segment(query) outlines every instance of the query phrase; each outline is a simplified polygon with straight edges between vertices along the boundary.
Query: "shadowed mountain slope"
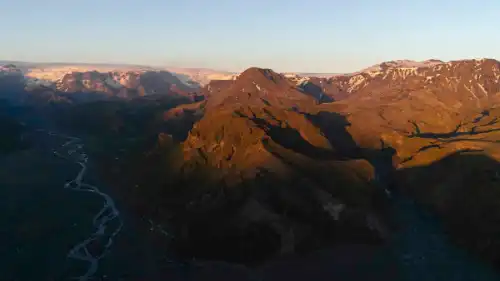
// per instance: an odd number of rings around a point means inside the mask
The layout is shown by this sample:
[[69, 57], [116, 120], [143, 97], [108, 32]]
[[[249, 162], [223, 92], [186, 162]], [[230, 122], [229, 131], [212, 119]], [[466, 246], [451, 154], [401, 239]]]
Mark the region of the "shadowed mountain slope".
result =
[[[263, 270], [273, 263], [268, 275], [278, 271], [276, 261], [302, 260], [307, 265], [307, 257], [327, 256], [336, 263], [344, 257], [354, 263], [367, 257], [375, 257], [387, 264], [393, 264], [397, 274], [417, 276], [416, 272], [424, 272], [420, 280], [434, 280], [439, 274], [424, 269], [435, 267], [433, 255], [457, 257], [457, 264], [473, 264], [466, 258], [456, 254], [456, 244], [498, 265], [496, 238], [496, 214], [500, 208], [496, 203], [500, 133], [499, 121], [500, 64], [493, 60], [466, 60], [445, 63], [438, 61], [420, 64], [398, 61], [385, 63], [357, 73], [326, 78], [288, 77], [268, 69], [250, 68], [230, 80], [212, 81], [196, 93], [186, 95], [180, 88], [169, 94], [132, 95], [127, 98], [79, 103], [67, 102], [51, 111], [61, 128], [85, 135], [90, 152], [99, 160], [101, 173], [116, 189], [128, 207], [140, 216], [160, 223], [168, 233], [169, 251], [182, 260], [220, 261], [242, 264]], [[154, 74], [139, 81], [152, 81], [149, 89], [165, 92], [174, 90], [166, 83], [155, 84]], [[69, 77], [65, 82], [103, 80], [90, 75], [88, 79]], [[420, 205], [436, 216], [432, 220], [419, 213]], [[138, 80], [126, 79], [130, 89], [140, 89]], [[320, 257], [318, 263], [326, 267], [331, 263]], [[404, 250], [415, 251], [415, 255], [407, 259]], [[476, 272], [472, 267], [463, 266], [465, 271]], [[447, 244], [447, 236], [456, 243]], [[442, 223], [443, 231], [434, 225]], [[418, 241], [430, 241], [428, 246]], [[412, 232], [412, 223], [418, 231]]]

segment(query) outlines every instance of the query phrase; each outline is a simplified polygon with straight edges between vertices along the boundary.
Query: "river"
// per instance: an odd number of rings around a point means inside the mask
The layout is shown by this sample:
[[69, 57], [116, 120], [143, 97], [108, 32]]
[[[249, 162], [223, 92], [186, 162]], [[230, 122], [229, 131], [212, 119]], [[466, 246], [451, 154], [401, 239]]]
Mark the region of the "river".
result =
[[78, 138], [42, 130], [23, 136], [34, 140], [33, 145], [27, 150], [14, 152], [0, 159], [0, 219], [3, 223], [0, 233], [0, 239], [7, 242], [0, 249], [0, 280], [30, 281], [35, 280], [138, 280], [144, 277], [159, 278], [161, 265], [165, 263], [165, 251], [150, 241], [159, 240], [166, 233], [160, 227], [152, 227], [150, 220], [140, 220], [123, 211], [102, 183], [96, 177], [82, 140]]

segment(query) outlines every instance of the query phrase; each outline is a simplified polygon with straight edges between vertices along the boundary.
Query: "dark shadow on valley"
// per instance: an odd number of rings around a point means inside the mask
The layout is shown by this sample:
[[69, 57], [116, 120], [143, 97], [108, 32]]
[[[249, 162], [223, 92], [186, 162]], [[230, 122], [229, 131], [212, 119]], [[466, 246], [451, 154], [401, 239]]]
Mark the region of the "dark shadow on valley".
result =
[[312, 83], [307, 82], [297, 88], [302, 91], [305, 94], [312, 97], [317, 100], [319, 104], [324, 103], [330, 103], [335, 101], [335, 99], [325, 93], [321, 87], [313, 83]]
[[309, 113], [299, 112], [318, 128], [319, 128], [321, 132], [328, 140], [334, 149], [335, 149], [345, 157], [350, 158], [361, 158], [361, 148], [356, 143], [350, 134], [346, 129], [351, 125], [345, 117], [339, 113], [322, 111], [314, 115]]
[[[480, 129], [483, 127], [497, 124], [498, 122], [497, 117], [495, 119], [484, 125], [477, 126], [473, 126], [470, 130], [464, 132], [459, 130], [463, 129], [463, 124], [459, 123], [454, 130], [450, 132], [440, 133], [422, 132], [416, 121], [408, 121], [414, 126], [414, 132], [410, 132], [409, 138], [416, 138], [439, 139], [444, 139], [457, 137], [462, 136], [470, 136], [483, 134], [500, 131], [500, 129], [496, 128], [492, 129]], [[473, 123], [479, 122], [477, 118]], [[482, 116], [487, 116], [483, 114]]]
[[401, 190], [419, 202], [437, 215], [444, 225], [448, 235], [456, 244], [466, 249], [473, 254], [491, 263], [496, 267], [500, 266], [500, 242], [497, 238], [500, 234], [500, 227], [498, 223], [500, 219], [500, 163], [480, 150], [461, 150], [436, 161], [428, 165], [403, 169], [396, 173], [395, 178]]
[[263, 129], [270, 138], [277, 143], [285, 148], [290, 149], [296, 152], [307, 156], [313, 159], [320, 160], [331, 160], [340, 158], [338, 154], [331, 150], [317, 147], [311, 144], [303, 138], [297, 130], [288, 126], [284, 128], [280, 126], [269, 124], [265, 119], [259, 118], [251, 118], [250, 120], [254, 122], [259, 128]]
[[334, 112], [321, 111], [315, 115], [305, 113], [301, 113], [311, 122], [315, 125], [328, 140], [334, 149], [345, 158], [352, 159], [366, 159], [375, 168], [375, 172], [377, 176], [377, 180], [385, 185], [391, 185], [390, 180], [391, 175], [394, 171], [394, 165], [393, 161], [396, 153], [395, 149], [387, 145], [380, 139], [380, 145], [381, 149], [373, 149], [360, 147], [354, 140], [347, 129], [351, 125], [344, 115]]
[[[311, 274], [315, 274], [317, 280], [328, 280], [334, 277], [338, 280], [359, 280], [350, 278], [360, 278], [353, 268], [365, 268], [365, 280], [382, 280], [377, 278], [394, 278], [398, 273], [393, 269], [397, 266], [395, 260], [386, 260], [392, 270], [383, 268], [384, 264], [379, 266], [377, 271], [369, 266], [376, 263], [375, 253], [383, 248], [382, 244], [378, 244], [368, 236], [356, 236], [348, 240], [339, 233], [350, 235], [362, 233], [362, 229], [353, 228], [352, 221], [346, 224], [332, 224], [312, 198], [306, 182], [300, 179], [310, 179], [311, 175], [298, 167], [288, 181], [262, 175], [243, 185], [250, 193], [242, 197], [229, 207], [223, 207], [218, 213], [199, 211], [204, 215], [194, 215], [202, 221], [190, 232], [200, 234], [192, 245], [190, 238], [184, 243], [194, 248], [189, 251], [195, 256], [206, 250], [201, 256], [211, 260], [217, 252], [215, 259], [248, 264], [258, 261], [265, 274], [279, 279], [286, 275], [286, 280], [308, 280]], [[500, 228], [497, 223], [500, 218], [500, 192], [497, 187], [500, 182], [500, 163], [486, 155], [475, 152], [460, 151], [423, 167], [410, 168], [395, 172], [394, 179], [398, 184], [398, 192], [416, 199], [427, 209], [438, 215], [438, 220], [442, 222], [448, 235], [454, 243], [480, 258], [497, 266], [500, 264], [500, 243], [496, 238], [500, 233]], [[242, 229], [232, 228], [243, 220], [227, 214], [241, 213], [240, 207], [247, 204], [243, 198], [264, 202], [260, 206], [280, 215], [281, 221], [308, 224], [314, 235], [305, 237], [305, 244], [298, 246], [295, 254], [277, 258], [281, 243], [280, 235], [273, 226], [272, 221], [262, 221], [258, 224], [248, 224], [249, 229], [234, 237], [234, 233], [241, 233]], [[279, 206], [286, 206], [290, 200], [290, 194], [302, 198], [295, 210]], [[245, 241], [250, 241], [248, 247], [253, 250], [241, 251]], [[219, 222], [231, 222], [234, 226], [218, 226]], [[343, 252], [337, 250], [343, 247], [350, 249]], [[344, 268], [344, 275], [336, 276]], [[306, 248], [304, 252], [299, 251], [301, 246]], [[316, 241], [316, 246], [310, 245], [311, 241]], [[283, 216], [284, 210], [288, 210], [287, 216]], [[311, 263], [315, 264], [314, 269], [310, 268]], [[249, 260], [241, 260], [242, 255]], [[261, 195], [255, 195], [260, 189]], [[350, 245], [354, 241], [358, 246]], [[268, 260], [263, 264], [261, 259]], [[214, 235], [216, 239], [208, 238]]]
[[0, 130], [1, 134], [0, 141], [0, 155], [8, 154], [16, 151], [25, 149], [29, 148], [30, 144], [28, 138], [25, 138], [25, 134], [27, 130], [25, 123], [18, 120], [22, 117], [24, 113], [24, 108], [16, 106], [11, 105], [8, 101], [0, 99]]

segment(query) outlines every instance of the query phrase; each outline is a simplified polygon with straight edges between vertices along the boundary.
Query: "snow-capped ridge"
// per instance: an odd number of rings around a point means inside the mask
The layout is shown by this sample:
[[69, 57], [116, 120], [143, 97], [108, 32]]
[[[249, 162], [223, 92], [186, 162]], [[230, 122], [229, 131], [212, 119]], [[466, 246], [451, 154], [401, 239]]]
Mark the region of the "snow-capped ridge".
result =
[[[349, 75], [331, 77], [329, 80], [333, 83], [337, 84], [349, 94], [357, 91], [375, 81], [385, 81], [383, 80], [395, 81], [389, 83], [405, 83], [405, 81], [410, 81], [415, 84], [418, 81], [425, 85], [444, 82], [455, 88], [463, 86], [470, 92], [474, 94], [473, 97], [478, 93], [482, 95], [488, 95], [488, 87], [493, 92], [500, 83], [500, 62], [489, 59], [473, 59], [471, 60], [460, 60], [447, 62], [443, 62], [438, 60], [429, 60], [422, 62], [416, 62], [404, 60], [385, 62], [380, 64]], [[477, 88], [477, 93], [473, 90]]]
[[434, 59], [424, 61], [402, 60], [396, 60], [383, 62], [364, 69], [355, 73], [355, 74], [360, 73], [374, 73], [396, 68], [403, 69], [411, 69], [431, 67], [436, 65], [443, 64], [443, 61]]

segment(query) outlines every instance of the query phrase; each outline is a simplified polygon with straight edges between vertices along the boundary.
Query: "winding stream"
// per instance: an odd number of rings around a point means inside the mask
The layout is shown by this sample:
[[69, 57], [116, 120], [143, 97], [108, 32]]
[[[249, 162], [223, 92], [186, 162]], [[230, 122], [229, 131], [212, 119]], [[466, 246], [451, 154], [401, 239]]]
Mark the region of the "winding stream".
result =
[[[75, 191], [93, 193], [99, 196], [104, 200], [102, 208], [97, 212], [92, 221], [94, 232], [90, 233], [88, 237], [74, 246], [69, 252], [67, 256], [69, 258], [86, 262], [88, 264], [86, 272], [80, 276], [73, 278], [73, 279], [81, 281], [91, 280], [98, 269], [100, 260], [108, 254], [115, 238], [119, 233], [123, 226], [123, 222], [113, 199], [107, 194], [101, 191], [98, 187], [85, 183], [83, 179], [87, 171], [88, 156], [84, 150], [84, 146], [81, 139], [51, 132], [45, 132], [52, 136], [63, 138], [67, 140], [64, 144], [57, 149], [53, 151], [54, 155], [63, 158], [82, 167], [74, 179], [64, 184], [64, 188]], [[96, 254], [92, 250], [96, 245], [100, 247]]]

